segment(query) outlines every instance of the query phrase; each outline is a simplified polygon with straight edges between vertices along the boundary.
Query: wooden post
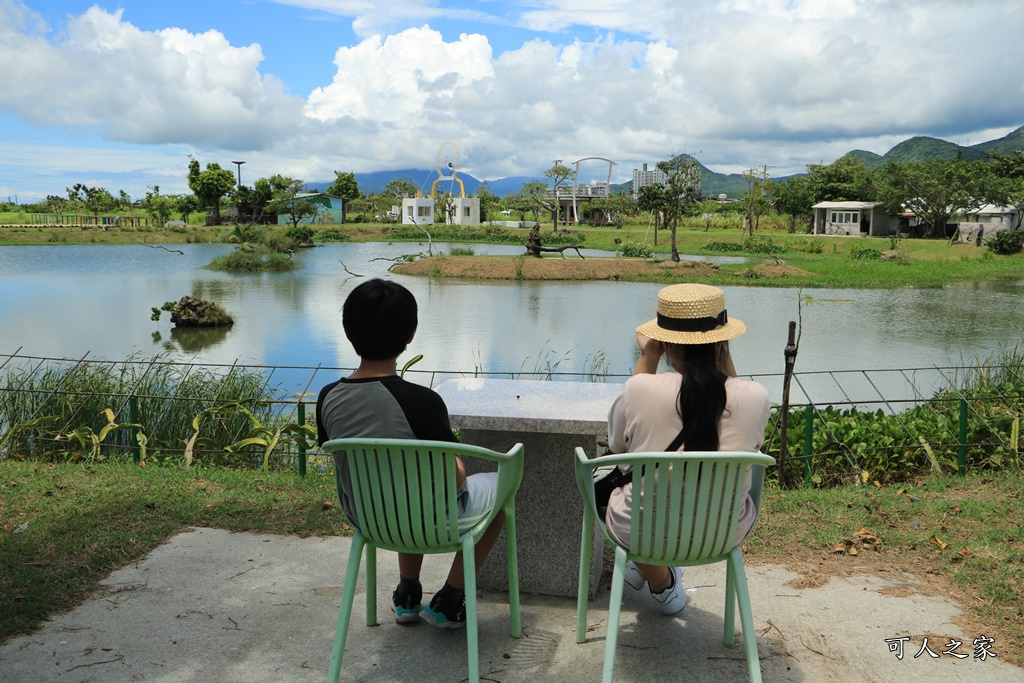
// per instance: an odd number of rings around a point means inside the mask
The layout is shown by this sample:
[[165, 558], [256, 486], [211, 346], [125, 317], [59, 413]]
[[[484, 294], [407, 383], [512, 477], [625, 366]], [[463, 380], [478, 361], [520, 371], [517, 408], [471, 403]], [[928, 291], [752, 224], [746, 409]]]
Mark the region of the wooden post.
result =
[[790, 386], [798, 349], [796, 343], [796, 321], [789, 321], [788, 342], [784, 352], [785, 358], [785, 370], [782, 402], [781, 407], [780, 446], [778, 462], [778, 478], [780, 488], [785, 488], [789, 486], [790, 482], [788, 463], [788, 427]]

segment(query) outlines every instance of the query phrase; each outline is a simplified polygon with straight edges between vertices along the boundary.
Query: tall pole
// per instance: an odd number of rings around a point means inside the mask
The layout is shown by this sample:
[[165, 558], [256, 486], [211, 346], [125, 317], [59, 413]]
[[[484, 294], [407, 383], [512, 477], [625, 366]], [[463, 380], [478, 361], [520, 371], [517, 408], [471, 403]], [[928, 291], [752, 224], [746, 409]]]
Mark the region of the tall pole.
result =
[[243, 164], [247, 162], [243, 161], [232, 161], [231, 163], [236, 164], [237, 168], [237, 184], [240, 189], [241, 186], [241, 178], [240, 169]]

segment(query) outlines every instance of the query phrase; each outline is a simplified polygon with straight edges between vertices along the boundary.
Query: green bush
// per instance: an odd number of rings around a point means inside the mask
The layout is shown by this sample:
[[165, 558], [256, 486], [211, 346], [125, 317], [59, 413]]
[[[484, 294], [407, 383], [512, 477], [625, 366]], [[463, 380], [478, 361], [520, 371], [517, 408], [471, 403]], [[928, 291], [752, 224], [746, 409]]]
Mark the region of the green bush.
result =
[[730, 242], [713, 241], [704, 245], [701, 250], [705, 251], [723, 253], [732, 253], [744, 251], [744, 247], [742, 244]]
[[803, 253], [816, 254], [824, 253], [824, 244], [821, 240], [804, 238], [805, 239], [795, 240], [790, 243], [790, 249]]
[[296, 244], [311, 241], [317, 233], [316, 229], [307, 225], [302, 225], [298, 226], [290, 226], [286, 229], [284, 234], [296, 243]]
[[759, 235], [747, 237], [743, 242], [743, 249], [747, 252], [757, 254], [772, 254], [786, 251], [786, 247], [774, 242], [771, 237]]
[[262, 247], [257, 249], [248, 251], [238, 250], [224, 256], [216, 258], [206, 267], [213, 270], [223, 270], [236, 273], [279, 272], [286, 272], [298, 268], [299, 264], [286, 254], [268, 251], [268, 249]]
[[653, 249], [651, 245], [643, 244], [623, 244], [621, 247], [622, 256], [626, 257], [641, 258], [649, 258], [653, 257]]
[[869, 247], [855, 247], [850, 250], [849, 258], [853, 260], [881, 260], [881, 250]]
[[325, 229], [317, 234], [317, 239], [321, 242], [351, 242], [351, 236], [338, 230], [332, 229]]
[[474, 249], [470, 247], [450, 247], [448, 254], [451, 256], [471, 256], [475, 255]]
[[986, 239], [986, 245], [989, 249], [997, 254], [1008, 255], [1019, 253], [1024, 249], [1024, 230], [1016, 229], [1005, 229], [998, 232]]

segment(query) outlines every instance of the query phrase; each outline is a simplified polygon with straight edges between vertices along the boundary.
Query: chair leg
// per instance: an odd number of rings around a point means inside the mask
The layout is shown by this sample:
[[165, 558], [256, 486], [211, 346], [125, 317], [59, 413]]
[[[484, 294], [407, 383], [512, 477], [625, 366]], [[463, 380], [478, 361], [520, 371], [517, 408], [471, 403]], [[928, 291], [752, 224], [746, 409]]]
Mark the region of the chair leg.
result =
[[624, 578], [626, 559], [626, 551], [620, 547], [616, 546], [614, 568], [611, 586], [611, 593], [609, 599], [609, 612], [602, 683], [612, 683], [615, 658], [624, 584]]
[[478, 619], [476, 585], [475, 549], [472, 537], [466, 536], [463, 542], [462, 550], [465, 581], [467, 652], [468, 657], [469, 683], [479, 683], [478, 630]]
[[583, 518], [582, 536], [580, 551], [580, 560], [578, 589], [576, 643], [584, 643], [586, 639], [586, 625], [589, 594], [589, 578], [592, 556], [594, 517], [588, 506], [585, 506]]
[[749, 671], [750, 683], [762, 683], [761, 673], [748, 587], [746, 579], [741, 549], [735, 546], [730, 553], [728, 562], [730, 574], [734, 574], [734, 581], [740, 615], [744, 644]]
[[376, 546], [370, 543], [366, 543], [366, 621], [368, 627], [378, 626], [377, 613], [377, 604], [376, 600], [377, 596], [376, 575], [377, 564], [376, 559]]
[[365, 538], [357, 531], [353, 537], [346, 569], [342, 595], [340, 601], [339, 610], [328, 676], [328, 683], [337, 683], [339, 679], [345, 646], [347, 639], [355, 591], [357, 584], [360, 560], [365, 544]]
[[522, 634], [520, 604], [518, 561], [514, 502], [505, 509], [505, 527], [507, 546], [507, 555], [509, 590], [510, 624], [510, 630], [512, 638], [520, 638]]
[[735, 630], [735, 613], [736, 607], [735, 600], [736, 596], [735, 579], [734, 575], [731, 569], [730, 561], [727, 560], [726, 567], [726, 583], [725, 606], [723, 643], [727, 646], [732, 646], [734, 642]]

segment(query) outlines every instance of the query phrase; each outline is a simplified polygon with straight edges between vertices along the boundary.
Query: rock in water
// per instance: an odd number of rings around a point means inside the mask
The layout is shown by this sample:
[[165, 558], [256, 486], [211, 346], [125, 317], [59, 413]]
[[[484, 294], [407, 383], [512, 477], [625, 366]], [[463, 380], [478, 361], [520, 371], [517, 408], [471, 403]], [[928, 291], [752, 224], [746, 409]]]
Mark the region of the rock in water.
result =
[[198, 327], [228, 325], [233, 325], [233, 317], [216, 303], [200, 299], [194, 296], [186, 295], [181, 298], [171, 311], [171, 322], [177, 326], [190, 327]]

